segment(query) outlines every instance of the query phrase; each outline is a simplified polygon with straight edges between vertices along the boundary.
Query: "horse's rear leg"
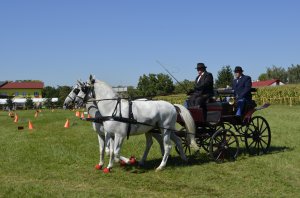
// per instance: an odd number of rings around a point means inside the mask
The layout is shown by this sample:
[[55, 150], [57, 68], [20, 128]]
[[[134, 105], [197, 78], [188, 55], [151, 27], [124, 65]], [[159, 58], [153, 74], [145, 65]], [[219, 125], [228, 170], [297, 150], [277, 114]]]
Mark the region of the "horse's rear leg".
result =
[[139, 165], [143, 166], [145, 162], [151, 147], [153, 143], [152, 136], [152, 134], [150, 133], [145, 133], [146, 141], [146, 147], [142, 158], [139, 162]]
[[164, 154], [164, 146], [163, 142], [162, 135], [161, 133], [151, 133], [152, 137], [154, 137], [159, 144], [160, 145], [161, 153], [162, 157]]
[[171, 132], [170, 137], [171, 139], [176, 145], [179, 150], [180, 155], [182, 160], [186, 161], [187, 163], [187, 159], [185, 154], [183, 150], [182, 143], [181, 139], [173, 132]]
[[163, 134], [164, 150], [165, 152], [160, 165], [159, 166], [156, 170], [156, 171], [160, 171], [160, 170], [164, 169], [164, 168], [166, 165], [171, 149], [170, 133], [172, 133], [168, 130], [165, 130], [165, 132]]

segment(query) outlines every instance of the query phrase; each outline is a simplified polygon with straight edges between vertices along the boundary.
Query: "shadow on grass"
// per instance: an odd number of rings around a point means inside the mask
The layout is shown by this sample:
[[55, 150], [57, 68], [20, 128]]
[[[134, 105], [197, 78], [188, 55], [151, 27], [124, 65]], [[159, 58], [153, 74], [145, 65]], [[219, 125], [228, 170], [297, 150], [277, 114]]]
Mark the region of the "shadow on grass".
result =
[[[270, 146], [270, 147], [267, 153], [263, 154], [259, 154], [262, 155], [275, 154], [283, 152], [289, 152], [294, 150], [294, 148], [292, 148], [285, 146]], [[254, 154], [250, 155], [248, 151], [245, 147], [241, 147], [240, 150], [240, 154], [242, 154], [252, 156], [257, 156], [257, 154]], [[254, 153], [256, 152], [251, 152]]]
[[[210, 158], [207, 153], [203, 153], [195, 152], [193, 154], [188, 156], [188, 162], [183, 161], [178, 155], [174, 156], [170, 156], [168, 160], [167, 167], [174, 167], [172, 168], [191, 166], [198, 165], [202, 165], [210, 162], [214, 162]], [[138, 164], [134, 165], [128, 165], [123, 167], [125, 171], [138, 174], [144, 173], [155, 170], [155, 168], [157, 168], [161, 162], [161, 158], [157, 158], [157, 159], [148, 160], [146, 161], [144, 166], [139, 166]], [[283, 146], [271, 146], [269, 149], [268, 153], [261, 155], [268, 155], [275, 154], [283, 152], [289, 152], [294, 150], [295, 149], [289, 147]], [[241, 147], [239, 153], [238, 160], [243, 160], [248, 159], [244, 157], [246, 156], [251, 157], [259, 156], [257, 155], [249, 155], [248, 151], [245, 147]], [[230, 162], [226, 162], [224, 163], [228, 163]]]
[[[195, 152], [194, 154], [187, 156], [188, 158], [188, 162], [183, 161], [180, 156], [176, 155], [169, 156], [167, 164], [167, 167], [172, 167], [174, 168], [191, 166], [195, 165], [199, 165], [211, 162], [211, 161], [208, 155], [204, 153]], [[159, 165], [160, 164], [162, 159], [160, 158], [156, 159], [147, 160], [144, 166], [139, 166], [138, 164], [132, 165], [127, 165], [123, 167], [122, 168], [126, 171], [133, 173], [144, 173], [146, 172], [155, 170]]]

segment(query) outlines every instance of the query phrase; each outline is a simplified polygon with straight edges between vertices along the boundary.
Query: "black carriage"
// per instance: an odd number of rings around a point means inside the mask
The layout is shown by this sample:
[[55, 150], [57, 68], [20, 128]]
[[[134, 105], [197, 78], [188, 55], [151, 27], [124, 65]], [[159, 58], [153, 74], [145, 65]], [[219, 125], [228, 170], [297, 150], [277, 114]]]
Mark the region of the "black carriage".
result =
[[[271, 131], [268, 122], [261, 116], [252, 116], [255, 111], [267, 108], [270, 104], [265, 104], [259, 108], [254, 101], [248, 102], [245, 107], [244, 112], [242, 116], [236, 116], [236, 105], [232, 90], [216, 90], [216, 98], [212, 98], [207, 101], [207, 118], [205, 121], [202, 108], [197, 106], [188, 108], [194, 120], [196, 128], [195, 139], [198, 146], [206, 151], [212, 159], [218, 162], [222, 162], [226, 160], [235, 160], [239, 154], [240, 148], [240, 140], [245, 143], [246, 151], [252, 155], [260, 155], [268, 152], [271, 140]], [[178, 117], [177, 122], [181, 125], [182, 129], [175, 133], [183, 140], [183, 146], [186, 154], [191, 154], [190, 147], [187, 141], [187, 132], [181, 132], [185, 130], [185, 124], [179, 116]], [[257, 90], [252, 89], [252, 93]]]

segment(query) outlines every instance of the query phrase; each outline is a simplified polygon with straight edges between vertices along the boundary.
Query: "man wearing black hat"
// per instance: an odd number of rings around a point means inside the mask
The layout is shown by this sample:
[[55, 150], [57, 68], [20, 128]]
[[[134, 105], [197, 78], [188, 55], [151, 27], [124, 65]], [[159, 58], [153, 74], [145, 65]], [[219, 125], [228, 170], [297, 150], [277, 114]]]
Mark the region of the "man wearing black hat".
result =
[[238, 66], [236, 66], [234, 71], [235, 75], [235, 79], [233, 81], [232, 88], [233, 88], [237, 103], [237, 110], [236, 114], [237, 116], [241, 116], [246, 103], [251, 101], [252, 99], [251, 91], [252, 83], [251, 77], [245, 75], [244, 76], [242, 67]]
[[198, 63], [196, 68], [198, 72], [198, 76], [196, 77], [194, 89], [188, 93], [190, 95], [189, 102], [189, 107], [194, 106], [201, 105], [199, 106], [203, 108], [204, 119], [206, 120], [207, 111], [206, 106], [206, 100], [214, 95], [213, 84], [213, 75], [210, 73], [206, 71], [206, 67], [204, 63]]

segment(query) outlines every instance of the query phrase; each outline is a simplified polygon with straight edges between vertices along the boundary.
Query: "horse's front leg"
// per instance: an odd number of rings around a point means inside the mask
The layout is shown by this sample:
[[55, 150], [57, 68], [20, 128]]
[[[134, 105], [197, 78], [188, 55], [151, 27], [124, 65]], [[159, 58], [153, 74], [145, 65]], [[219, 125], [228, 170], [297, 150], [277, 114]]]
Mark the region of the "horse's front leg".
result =
[[104, 156], [105, 140], [105, 136], [100, 134], [98, 134], [99, 150], [100, 155], [98, 156], [100, 156], [100, 160], [98, 164], [94, 167], [99, 170], [102, 169], [104, 162]]
[[110, 153], [110, 146], [111, 134], [106, 132], [105, 132], [105, 151], [106, 155], [109, 155]]
[[113, 163], [116, 162], [118, 163], [120, 160], [120, 152], [121, 148], [124, 138], [125, 137], [120, 137], [119, 135], [115, 134], [114, 142], [110, 141], [110, 161], [107, 168], [109, 170], [113, 167]]
[[103, 131], [100, 129], [104, 129], [100, 127], [103, 126], [98, 123], [94, 123], [94, 121], [92, 124], [93, 128], [97, 134], [99, 146], [99, 159], [100, 159], [98, 164], [94, 167], [99, 170], [102, 169], [104, 162], [104, 153], [105, 141], [105, 137]]

